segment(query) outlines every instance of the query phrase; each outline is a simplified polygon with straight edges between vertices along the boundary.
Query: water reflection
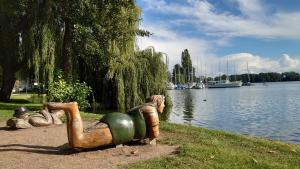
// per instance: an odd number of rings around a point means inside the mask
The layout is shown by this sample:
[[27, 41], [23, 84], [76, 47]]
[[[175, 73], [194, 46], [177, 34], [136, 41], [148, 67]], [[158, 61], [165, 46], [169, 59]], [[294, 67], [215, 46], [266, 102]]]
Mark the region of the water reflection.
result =
[[192, 94], [192, 90], [186, 90], [188, 91], [184, 92], [184, 107], [183, 114], [184, 114], [183, 118], [186, 122], [191, 123], [191, 122], [193, 119], [194, 118], [193, 113], [194, 104], [193, 101], [194, 99]]
[[[296, 82], [297, 83], [270, 83], [267, 87], [260, 84], [255, 86], [230, 89], [206, 89], [205, 93], [204, 90], [175, 90], [169, 91], [170, 96], [172, 97], [173, 107], [169, 120], [176, 123], [187, 123], [197, 126], [201, 126], [209, 128], [226, 130], [250, 135], [261, 136], [293, 143], [300, 143], [300, 129], [298, 126], [300, 123], [300, 89], [299, 91], [300, 83]], [[207, 98], [206, 102], [202, 101]]]
[[166, 95], [165, 102], [165, 107], [163, 113], [160, 113], [159, 115], [159, 119], [163, 121], [167, 121], [170, 117], [170, 115], [172, 111], [173, 105], [172, 106], [173, 101], [172, 103], [172, 98], [168, 95]]

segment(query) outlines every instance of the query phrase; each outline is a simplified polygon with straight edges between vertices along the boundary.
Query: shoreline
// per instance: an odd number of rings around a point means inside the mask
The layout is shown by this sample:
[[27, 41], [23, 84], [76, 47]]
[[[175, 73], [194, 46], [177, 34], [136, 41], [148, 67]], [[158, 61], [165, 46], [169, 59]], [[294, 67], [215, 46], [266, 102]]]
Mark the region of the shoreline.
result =
[[[160, 124], [161, 135], [158, 140], [158, 145], [163, 146], [174, 146], [178, 147], [172, 155], [165, 154], [154, 158], [141, 159], [129, 164], [128, 168], [195, 168], [199, 168], [199, 166], [203, 166], [203, 168], [280, 168], [300, 168], [300, 145], [281, 142], [258, 137], [231, 133], [224, 131], [172, 123], [162, 121]], [[32, 130], [33, 131], [46, 130], [54, 127], [42, 127], [37, 129], [26, 129], [22, 131]], [[96, 115], [92, 118], [84, 118], [85, 121], [91, 122], [91, 120], [96, 121], [100, 115]], [[95, 152], [101, 157], [101, 151], [109, 151], [107, 150], [99, 150]], [[91, 153], [95, 153], [93, 150]]]

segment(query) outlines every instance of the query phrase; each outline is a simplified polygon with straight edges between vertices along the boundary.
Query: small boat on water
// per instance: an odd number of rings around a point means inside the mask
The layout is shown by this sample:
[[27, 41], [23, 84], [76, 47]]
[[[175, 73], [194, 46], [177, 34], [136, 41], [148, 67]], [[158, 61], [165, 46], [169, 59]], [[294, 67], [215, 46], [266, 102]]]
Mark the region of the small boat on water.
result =
[[243, 83], [243, 86], [253, 86], [253, 84], [251, 84], [250, 79], [250, 75], [248, 65], [248, 61], [247, 63], [247, 73], [248, 81]]
[[184, 86], [185, 89], [193, 89], [195, 87], [196, 83], [186, 83]]
[[240, 81], [235, 81], [231, 82], [227, 79], [228, 80], [214, 81], [208, 81], [207, 87], [210, 88], [227, 88], [240, 87], [242, 86], [242, 82]]
[[168, 82], [167, 85], [167, 90], [172, 90], [176, 88], [176, 87], [172, 82]]
[[248, 82], [243, 83], [242, 85], [245, 86], [253, 86], [253, 84], [252, 83], [248, 81]]
[[205, 84], [202, 82], [198, 82], [200, 83], [195, 83], [197, 84], [193, 87], [196, 89], [201, 89], [205, 88]]
[[175, 86], [176, 91], [177, 90], [180, 90], [185, 89], [185, 86], [179, 83]]

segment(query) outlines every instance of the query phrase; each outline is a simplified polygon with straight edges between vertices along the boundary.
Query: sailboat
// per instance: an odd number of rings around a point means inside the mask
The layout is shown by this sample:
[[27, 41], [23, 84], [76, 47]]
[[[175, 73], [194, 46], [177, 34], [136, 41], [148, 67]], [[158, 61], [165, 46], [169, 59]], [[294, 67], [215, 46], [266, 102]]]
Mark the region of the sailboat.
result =
[[[209, 88], [226, 88], [241, 87], [242, 85], [242, 81], [229, 81], [228, 75], [227, 76], [226, 74], [226, 78], [225, 80], [221, 80], [220, 76], [219, 74], [219, 78], [220, 80], [218, 81], [208, 81], [207, 86]], [[227, 59], [227, 74], [228, 74], [228, 57]]]
[[[198, 56], [197, 59], [197, 72], [199, 76], [199, 80], [198, 78], [196, 85], [195, 83], [194, 88], [196, 89], [203, 89], [205, 86], [202, 80], [201, 75], [200, 75], [199, 75], [198, 64]], [[202, 63], [200, 60], [201, 64], [201, 73], [202, 75]]]
[[168, 82], [167, 85], [167, 90], [171, 90], [175, 89], [176, 86], [171, 82]]
[[243, 82], [243, 86], [251, 86], [252, 85], [250, 79], [249, 70], [248, 65], [248, 61], [247, 63], [247, 73], [248, 81], [244, 83]]

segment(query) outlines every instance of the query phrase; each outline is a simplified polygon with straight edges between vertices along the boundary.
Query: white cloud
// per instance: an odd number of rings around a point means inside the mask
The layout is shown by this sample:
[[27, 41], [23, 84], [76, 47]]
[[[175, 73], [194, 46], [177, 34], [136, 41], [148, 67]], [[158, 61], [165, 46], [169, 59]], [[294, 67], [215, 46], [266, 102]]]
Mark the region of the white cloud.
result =
[[236, 53], [238, 54], [233, 54], [226, 56], [222, 57], [223, 60], [228, 59], [230, 63], [235, 63], [237, 66], [238, 73], [247, 73], [247, 62], [248, 64], [249, 70], [251, 73], [270, 72], [280, 72], [293, 71], [300, 72], [300, 59], [290, 57], [289, 55], [285, 54], [283, 54], [281, 58], [275, 59], [265, 58], [261, 56], [254, 55], [249, 53]]
[[[181, 63], [181, 53], [184, 49], [188, 49], [191, 55], [195, 67], [198, 73], [204, 74], [205, 70], [208, 76], [218, 75], [219, 72], [227, 73], [227, 58], [229, 63], [228, 70], [228, 74], [234, 74], [235, 72], [239, 74], [247, 72], [247, 63], [251, 73], [270, 72], [276, 72], [295, 71], [300, 72], [300, 59], [284, 54], [279, 58], [275, 56], [272, 59], [248, 53], [238, 53], [225, 56], [217, 56], [213, 53], [215, 48], [228, 45], [232, 37], [244, 37], [269, 38], [287, 38], [300, 39], [300, 12], [288, 13], [279, 12], [275, 13], [266, 21], [265, 9], [262, 5], [259, 0], [228, 0], [236, 4], [242, 15], [237, 15], [227, 12], [217, 12], [214, 6], [206, 0], [199, 1], [195, 0], [187, 0], [187, 5], [179, 4], [174, 2], [168, 3], [163, 0], [143, 0], [147, 5], [147, 9], [158, 12], [175, 15], [177, 19], [170, 20], [143, 22], [143, 29], [147, 30], [155, 34], [148, 38], [138, 38], [138, 44], [141, 49], [145, 49], [149, 46], [153, 46], [156, 51], [160, 51], [168, 54], [170, 61], [169, 70], [171, 70], [175, 64]], [[208, 35], [213, 35], [214, 39], [204, 40], [197, 36], [191, 37], [185, 36], [183, 32], [177, 32], [171, 29], [172, 26], [176, 26], [187, 23], [191, 24], [202, 32]]]
[[299, 72], [300, 66], [300, 60], [298, 59], [294, 59], [289, 56], [290, 55], [285, 54], [284, 53], [282, 57], [279, 61], [280, 66], [283, 68], [284, 68], [285, 71], [298, 70]]
[[[214, 54], [210, 53], [211, 49], [211, 45], [205, 41], [200, 40], [195, 38], [186, 38], [162, 28], [153, 27], [151, 28], [156, 30], [156, 34], [149, 38], [142, 38], [138, 39], [138, 44], [140, 49], [144, 49], [150, 46], [154, 47], [156, 51], [159, 51], [168, 54], [170, 61], [169, 70], [172, 70], [173, 66], [178, 63], [181, 64], [181, 52], [187, 48], [191, 54], [191, 58], [193, 63], [196, 68], [196, 75], [200, 74], [204, 75], [205, 71], [207, 76], [217, 76], [221, 71], [221, 74], [227, 73], [227, 59], [228, 61], [228, 74], [238, 74], [247, 73], [247, 62], [250, 73], [271, 72], [280, 72], [293, 71], [300, 72], [300, 61], [299, 57], [292, 58], [287, 54], [283, 54], [281, 58], [276, 59], [272, 59], [261, 56], [256, 55], [249, 53], [239, 53], [223, 56], [215, 56]], [[172, 34], [172, 37], [167, 36]]]
[[[285, 12], [286, 13], [280, 12], [274, 13], [266, 18], [265, 9], [259, 0], [230, 0], [238, 4], [238, 8], [243, 15], [238, 15], [228, 12], [218, 12], [212, 4], [205, 0], [200, 1], [196, 0], [189, 0], [187, 5], [180, 4], [172, 2], [168, 3], [163, 0], [143, 0], [146, 5], [147, 5], [148, 9], [162, 13], [180, 16], [179, 22], [190, 23], [198, 29], [210, 35], [232, 37], [245, 37], [268, 38], [291, 38], [300, 39], [300, 12], [295, 12], [291, 13]], [[168, 23], [175, 23], [173, 21]]]
[[148, 38], [139, 38], [137, 41], [138, 45], [140, 49], [144, 49], [150, 46], [153, 46], [157, 52], [158, 51], [163, 52], [168, 54], [170, 62], [169, 69], [171, 70], [175, 64], [179, 63], [180, 65], [181, 61], [181, 54], [184, 49], [188, 49], [194, 64], [197, 64], [197, 58], [199, 63], [201, 59], [201, 57], [207, 56], [211, 56], [211, 54], [209, 54], [211, 44], [207, 41], [195, 38], [188, 38], [174, 32], [163, 27], [157, 26], [147, 26], [149, 27], [145, 28], [151, 32], [154, 32], [154, 35], [153, 35]]
[[252, 1], [246, 0], [230, 0], [237, 3], [239, 7], [239, 9], [244, 16], [254, 19], [258, 20], [265, 19], [265, 9], [262, 4], [261, 4], [259, 0], [250, 0]]

